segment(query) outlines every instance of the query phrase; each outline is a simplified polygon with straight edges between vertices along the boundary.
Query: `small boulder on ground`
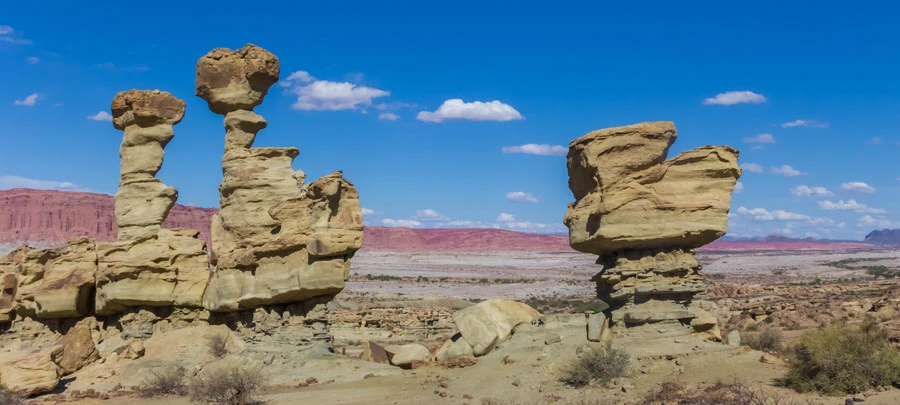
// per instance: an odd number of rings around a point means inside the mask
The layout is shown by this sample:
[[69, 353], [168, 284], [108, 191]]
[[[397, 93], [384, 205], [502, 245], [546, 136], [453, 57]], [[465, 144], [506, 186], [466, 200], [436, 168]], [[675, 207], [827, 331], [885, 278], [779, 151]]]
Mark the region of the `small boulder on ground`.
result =
[[516, 326], [524, 323], [528, 323], [537, 318], [541, 317], [540, 313], [526, 304], [516, 301], [496, 299], [491, 299], [458, 311], [451, 316], [462, 336], [473, 349], [476, 356], [481, 356], [491, 351], [497, 345], [508, 340]]
[[432, 359], [432, 352], [426, 347], [419, 344], [406, 344], [404, 345], [391, 345], [384, 348], [390, 360], [390, 364], [401, 367], [410, 367], [413, 361], [428, 361]]
[[435, 353], [436, 361], [443, 361], [456, 358], [474, 358], [474, 353], [473, 348], [468, 343], [460, 334], [456, 334], [439, 348]]

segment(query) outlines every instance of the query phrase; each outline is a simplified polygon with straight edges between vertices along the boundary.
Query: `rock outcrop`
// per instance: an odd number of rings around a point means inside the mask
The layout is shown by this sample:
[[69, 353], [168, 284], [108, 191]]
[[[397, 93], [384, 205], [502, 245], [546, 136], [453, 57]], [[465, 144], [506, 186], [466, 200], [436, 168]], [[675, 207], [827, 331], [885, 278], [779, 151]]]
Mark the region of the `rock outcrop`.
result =
[[252, 148], [258, 132], [266, 127], [266, 120], [251, 110], [261, 104], [270, 86], [278, 80], [280, 72], [278, 59], [266, 50], [250, 44], [239, 50], [215, 49], [198, 61], [195, 93], [208, 102], [211, 111], [225, 116], [225, 152], [222, 160], [223, 180], [220, 186], [220, 211], [211, 221], [211, 259], [216, 268], [204, 298], [204, 306], [210, 310], [225, 311], [244, 309], [262, 305], [296, 302], [318, 296], [333, 295], [341, 290], [349, 273], [349, 260], [362, 243], [363, 231], [362, 212], [355, 187], [337, 171], [311, 183], [304, 189], [305, 173], [292, 170], [292, 160], [300, 154], [297, 148]]
[[687, 308], [693, 296], [703, 290], [702, 278], [698, 273], [701, 267], [694, 257], [694, 250], [725, 235], [732, 191], [742, 172], [737, 163], [738, 151], [726, 146], [706, 146], [685, 152], [666, 160], [669, 149], [678, 135], [672, 122], [652, 122], [594, 131], [571, 142], [567, 159], [569, 186], [576, 201], [569, 205], [564, 221], [569, 229], [570, 244], [575, 250], [600, 255], [597, 262], [604, 268], [595, 278], [599, 297], [609, 303], [613, 323], [639, 324], [669, 320], [689, 320], [695, 317]]

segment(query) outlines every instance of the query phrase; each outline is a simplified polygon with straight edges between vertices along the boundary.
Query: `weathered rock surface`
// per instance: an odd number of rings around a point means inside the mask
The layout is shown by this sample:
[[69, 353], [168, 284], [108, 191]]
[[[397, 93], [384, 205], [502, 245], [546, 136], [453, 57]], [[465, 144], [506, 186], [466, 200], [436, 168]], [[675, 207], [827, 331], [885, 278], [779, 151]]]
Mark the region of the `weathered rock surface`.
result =
[[475, 356], [473, 347], [459, 334], [457, 334], [446, 341], [435, 353], [435, 357], [437, 361], [443, 361], [456, 358], [467, 357], [471, 358]]
[[384, 348], [389, 358], [391, 364], [400, 367], [410, 367], [414, 361], [428, 361], [432, 359], [432, 354], [428, 348], [422, 345], [412, 343], [414, 344], [396, 345], [391, 345]]
[[[738, 151], [726, 146], [707, 146], [685, 152], [666, 160], [669, 149], [678, 135], [672, 122], [652, 122], [595, 131], [571, 142], [567, 159], [569, 186], [576, 200], [570, 205], [565, 217], [572, 247], [580, 251], [599, 255], [598, 263], [604, 270], [595, 277], [600, 298], [608, 301], [613, 310], [612, 322], [641, 323], [694, 318], [685, 308], [693, 295], [703, 290], [702, 279], [698, 273], [701, 267], [694, 257], [693, 249], [709, 243], [725, 234], [731, 195], [742, 170], [737, 165]], [[617, 311], [621, 308], [654, 300], [663, 302], [651, 308]]]
[[[70, 329], [63, 338], [54, 344], [62, 349], [53, 352], [53, 360], [59, 367], [60, 376], [64, 376], [72, 374], [96, 360], [99, 359], [99, 354], [92, 337], [92, 328], [87, 325], [91, 322], [86, 322], [85, 324], [76, 326]], [[94, 321], [89, 318], [85, 320]]]
[[474, 355], [479, 356], [486, 354], [499, 344], [505, 342], [512, 334], [515, 327], [524, 323], [528, 323], [542, 315], [526, 304], [515, 301], [496, 299], [491, 299], [455, 312], [452, 317], [463, 339], [472, 347]]
[[31, 351], [9, 352], [0, 353], [0, 381], [11, 390], [24, 393], [29, 395], [50, 392], [58, 385], [59, 373], [59, 368], [53, 360], [54, 353], [60, 350], [60, 346], [53, 346]]
[[280, 70], [277, 57], [259, 47], [248, 45], [240, 50], [217, 49], [200, 59], [197, 69], [196, 94], [207, 101], [211, 111], [225, 115], [226, 138], [223, 160], [223, 180], [220, 186], [220, 210], [211, 223], [211, 259], [216, 268], [203, 301], [206, 308], [219, 311], [237, 310], [257, 306], [302, 301], [313, 297], [333, 295], [341, 291], [349, 274], [349, 258], [361, 247], [363, 232], [362, 212], [355, 187], [337, 171], [305, 186], [305, 174], [292, 168], [293, 159], [300, 153], [297, 148], [251, 148], [258, 131], [266, 127], [266, 120], [250, 110], [261, 103], [270, 86], [277, 81]]

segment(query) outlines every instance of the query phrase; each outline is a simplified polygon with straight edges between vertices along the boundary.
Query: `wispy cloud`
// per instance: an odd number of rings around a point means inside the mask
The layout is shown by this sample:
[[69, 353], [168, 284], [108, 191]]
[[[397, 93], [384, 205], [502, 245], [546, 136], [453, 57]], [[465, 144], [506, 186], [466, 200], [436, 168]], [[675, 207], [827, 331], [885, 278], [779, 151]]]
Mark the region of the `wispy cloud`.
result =
[[513, 191], [515, 192], [510, 192], [506, 194], [506, 199], [511, 201], [518, 202], [534, 203], [538, 203], [539, 201], [533, 194], [520, 191]]
[[452, 119], [460, 119], [474, 121], [502, 121], [522, 120], [523, 117], [516, 109], [509, 105], [496, 100], [488, 102], [475, 101], [466, 103], [461, 99], [447, 99], [435, 112], [423, 111], [419, 112], [416, 118], [421, 121], [437, 123]]
[[879, 145], [883, 143], [883, 142], [882, 138], [878, 137], [874, 137], [868, 142], [871, 144], [875, 145]]
[[871, 208], [864, 204], [858, 202], [852, 199], [845, 201], [841, 200], [834, 202], [827, 200], [817, 202], [817, 203], [821, 209], [831, 211], [852, 211], [861, 213], [878, 214], [887, 214], [886, 210], [878, 208]]
[[875, 188], [863, 182], [850, 182], [846, 183], [842, 183], [841, 186], [842, 190], [850, 192], [863, 193], [871, 194], [876, 192]]
[[507, 222], [516, 221], [517, 219], [514, 215], [506, 213], [500, 213], [496, 219], [495, 220], [495, 221], [502, 222]]
[[112, 118], [111, 114], [110, 114], [105, 111], [100, 111], [96, 114], [87, 116], [88, 119], [96, 121], [107, 121], [111, 122]]
[[783, 123], [781, 126], [784, 128], [798, 127], [819, 128], [827, 128], [829, 124], [820, 122], [813, 120], [807, 120], [799, 119], [794, 121]]
[[30, 107], [35, 105], [40, 96], [38, 93], [33, 93], [20, 100], [15, 100], [13, 104], [19, 106], [26, 106]]
[[714, 97], [708, 98], [704, 100], [703, 104], [708, 105], [723, 105], [727, 106], [744, 103], [755, 104], [765, 103], [767, 100], [763, 95], [755, 93], [751, 91], [729, 91], [727, 92], [718, 94]]
[[383, 113], [379, 113], [378, 118], [380, 120], [386, 120], [393, 121], [399, 119], [399, 116], [395, 114], [386, 112], [381, 112]]
[[785, 176], [790, 177], [805, 175], [806, 173], [797, 170], [788, 165], [783, 165], [779, 167], [771, 167], [770, 170], [771, 173]]
[[445, 221], [449, 220], [449, 218], [431, 209], [425, 209], [416, 211], [416, 215], [413, 219], [416, 221], [434, 222], [441, 221]]
[[746, 171], [754, 173], [762, 173], [764, 170], [762, 166], [758, 164], [754, 163], [745, 163], [740, 165], [741, 168]]
[[812, 187], [804, 185], [799, 186], [795, 187], [790, 190], [791, 194], [798, 196], [823, 196], [825, 197], [830, 196], [834, 196], [834, 193], [824, 187], [818, 186], [814, 186]]
[[283, 87], [287, 87], [289, 93], [297, 96], [297, 100], [291, 107], [296, 110], [307, 111], [338, 111], [342, 110], [365, 111], [364, 107], [371, 106], [374, 99], [391, 95], [390, 92], [349, 82], [337, 82], [317, 79], [305, 71], [296, 71], [278, 84]]
[[32, 56], [27, 58], [26, 57], [26, 62], [28, 62], [30, 64], [35, 64], [39, 63], [40, 59], [37, 57]]
[[810, 216], [803, 214], [796, 213], [783, 210], [778, 210], [770, 211], [763, 208], [759, 208], [749, 209], [743, 206], [738, 208], [737, 212], [738, 214], [750, 216], [752, 219], [762, 221], [771, 221], [775, 220], [780, 221], [800, 221], [813, 219]]
[[393, 227], [406, 227], [413, 228], [422, 226], [421, 222], [414, 220], [396, 219], [386, 218], [382, 220], [382, 224], [386, 226]]
[[859, 219], [858, 226], [863, 227], [891, 228], [894, 225], [892, 221], [884, 218], [876, 218], [869, 215], [865, 215]]
[[375, 212], [374, 210], [363, 207], [361, 210], [363, 215], [371, 215], [375, 214]]
[[53, 181], [32, 179], [18, 176], [6, 175], [4, 176], [0, 176], [0, 189], [6, 190], [16, 188], [23, 188], [45, 190], [74, 191], [88, 191], [84, 188], [71, 182], [63, 181]]
[[31, 41], [22, 37], [21, 33], [16, 30], [12, 27], [7, 25], [0, 25], [0, 41], [15, 44], [23, 45], [27, 45], [31, 44]]
[[502, 148], [502, 153], [507, 154], [517, 154], [517, 153], [538, 155], [547, 156], [566, 156], [568, 151], [566, 147], [560, 145], [538, 144], [526, 144], [519, 146], [508, 146]]
[[734, 194], [738, 194], [742, 193], [744, 189], [744, 185], [742, 182], [738, 181], [737, 181], [734, 188]]
[[775, 143], [775, 139], [773, 135], [766, 133], [762, 134], [753, 137], [744, 138], [743, 141], [747, 143]]

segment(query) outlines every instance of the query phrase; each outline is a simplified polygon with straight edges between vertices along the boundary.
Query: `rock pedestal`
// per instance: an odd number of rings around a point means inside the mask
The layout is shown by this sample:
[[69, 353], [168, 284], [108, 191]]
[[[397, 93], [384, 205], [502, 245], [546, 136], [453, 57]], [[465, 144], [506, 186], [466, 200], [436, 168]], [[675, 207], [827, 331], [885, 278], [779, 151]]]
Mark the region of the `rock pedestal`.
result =
[[220, 211], [211, 222], [211, 259], [216, 268], [204, 298], [204, 306], [210, 310], [229, 311], [264, 305], [296, 302], [318, 296], [333, 295], [342, 290], [349, 273], [349, 259], [361, 247], [363, 223], [356, 188], [337, 171], [311, 183], [304, 190], [305, 173], [292, 170], [292, 160], [300, 154], [297, 148], [252, 148], [258, 132], [266, 127], [266, 120], [251, 110], [261, 104], [270, 86], [277, 82], [280, 72], [278, 59], [266, 50], [251, 44], [239, 50], [216, 49], [200, 59], [197, 66], [196, 95], [207, 101], [211, 111], [225, 116], [225, 152], [222, 160], [223, 180], [220, 186]]
[[610, 304], [611, 320], [616, 324], [632, 325], [670, 320], [688, 322], [697, 315], [688, 310], [692, 297], [704, 289], [699, 264], [694, 257], [694, 249], [725, 235], [731, 195], [742, 170], [737, 165], [738, 151], [726, 146], [706, 146], [685, 152], [666, 160], [669, 149], [678, 135], [672, 122], [652, 122], [595, 131], [571, 142], [567, 159], [569, 186], [576, 200], [570, 205], [564, 221], [569, 229], [570, 243], [575, 250], [599, 255], [598, 262], [604, 269], [594, 277], [599, 297]]

